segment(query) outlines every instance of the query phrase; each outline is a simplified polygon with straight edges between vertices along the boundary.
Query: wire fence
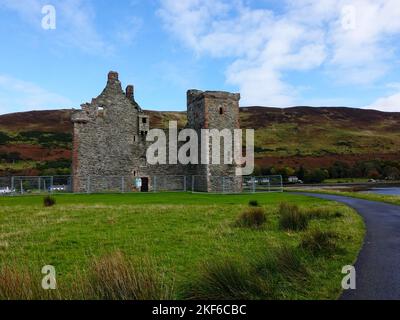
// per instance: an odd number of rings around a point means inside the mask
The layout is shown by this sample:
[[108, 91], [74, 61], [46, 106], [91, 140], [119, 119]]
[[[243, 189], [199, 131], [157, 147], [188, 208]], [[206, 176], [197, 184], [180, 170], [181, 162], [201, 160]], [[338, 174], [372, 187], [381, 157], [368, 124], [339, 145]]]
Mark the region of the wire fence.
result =
[[144, 177], [112, 176], [89, 176], [79, 180], [79, 184], [74, 184], [73, 176], [26, 176], [0, 177], [0, 196], [7, 196], [52, 193], [123, 193], [146, 192], [191, 192], [224, 193], [248, 193], [271, 192], [283, 192], [283, 185], [282, 176], [264, 176], [260, 177], [246, 176], [183, 176], [158, 176]]
[[192, 192], [200, 192], [223, 193], [248, 193], [271, 192], [283, 192], [283, 181], [282, 176], [278, 175], [272, 176], [259, 176], [261, 177], [248, 176], [191, 176], [192, 188]]
[[188, 191], [188, 185], [187, 185], [189, 178], [188, 176], [155, 176], [151, 179], [152, 183], [152, 191], [157, 192], [184, 192]]
[[6, 195], [12, 193], [12, 188], [11, 177], [0, 177], [0, 196], [2, 195]]

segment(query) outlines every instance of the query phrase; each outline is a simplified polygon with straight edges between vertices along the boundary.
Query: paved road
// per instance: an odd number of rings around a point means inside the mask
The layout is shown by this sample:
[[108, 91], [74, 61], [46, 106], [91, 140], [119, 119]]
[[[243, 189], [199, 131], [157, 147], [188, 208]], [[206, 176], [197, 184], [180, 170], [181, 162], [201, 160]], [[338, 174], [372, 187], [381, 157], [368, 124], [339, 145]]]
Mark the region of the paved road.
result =
[[367, 232], [364, 244], [357, 261], [355, 265], [357, 276], [357, 290], [346, 290], [340, 298], [346, 300], [379, 300], [383, 299], [387, 300], [400, 299], [400, 206], [378, 202], [340, 196], [308, 193], [299, 193], [301, 194], [341, 202], [353, 208], [363, 217], [367, 227]]

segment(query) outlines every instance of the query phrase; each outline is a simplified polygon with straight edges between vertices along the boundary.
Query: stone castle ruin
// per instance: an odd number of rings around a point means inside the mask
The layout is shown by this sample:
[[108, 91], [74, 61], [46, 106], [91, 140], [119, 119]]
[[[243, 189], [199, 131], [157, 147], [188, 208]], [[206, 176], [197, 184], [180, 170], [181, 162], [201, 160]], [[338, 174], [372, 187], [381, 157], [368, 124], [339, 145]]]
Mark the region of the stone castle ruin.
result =
[[[235, 177], [236, 164], [165, 164], [149, 165], [146, 158], [147, 149], [154, 142], [147, 142], [146, 137], [151, 127], [149, 116], [143, 111], [134, 98], [134, 87], [129, 84], [123, 92], [117, 72], [109, 72], [106, 86], [102, 93], [90, 103], [81, 105], [81, 109], [74, 112], [71, 119], [74, 127], [72, 173], [73, 177], [73, 191], [78, 193], [88, 191], [99, 192], [112, 189], [113, 185], [117, 188], [127, 191], [131, 191], [135, 189], [134, 181], [141, 177], [142, 184], [139, 191], [149, 191], [155, 189], [156, 179], [160, 177], [186, 176], [184, 183], [195, 191], [206, 192], [215, 192], [221, 190], [221, 180], [216, 177], [227, 177], [224, 181], [224, 189], [233, 192], [240, 192], [242, 185], [240, 176]], [[239, 119], [239, 105], [240, 95], [226, 92], [189, 90], [187, 94], [187, 123], [186, 128], [191, 128], [197, 131], [199, 138], [201, 129], [235, 130], [240, 128]], [[177, 183], [172, 179], [168, 179], [170, 184]]]

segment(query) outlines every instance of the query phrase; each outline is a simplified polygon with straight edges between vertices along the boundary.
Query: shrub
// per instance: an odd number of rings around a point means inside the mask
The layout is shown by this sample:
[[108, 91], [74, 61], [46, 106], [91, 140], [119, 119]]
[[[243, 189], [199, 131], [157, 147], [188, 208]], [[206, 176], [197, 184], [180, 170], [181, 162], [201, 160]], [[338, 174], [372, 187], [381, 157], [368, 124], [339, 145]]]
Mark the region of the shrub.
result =
[[91, 266], [88, 279], [89, 283], [89, 296], [95, 299], [106, 300], [163, 300], [172, 298], [172, 289], [165, 282], [163, 278], [155, 269], [152, 263], [148, 260], [139, 261], [135, 263], [126, 259], [124, 255], [120, 252], [116, 252], [102, 257], [94, 261]]
[[51, 132], [33, 131], [26, 132], [20, 132], [17, 139], [24, 142], [29, 143], [33, 143], [41, 145], [48, 148], [55, 147], [65, 147], [69, 145], [72, 141], [72, 134], [68, 133], [55, 133]]
[[261, 227], [266, 221], [266, 215], [264, 209], [260, 208], [249, 208], [240, 214], [236, 221], [236, 226], [242, 227], [257, 228]]
[[[22, 160], [21, 154], [17, 152], [11, 152], [9, 153], [0, 153], [0, 160], [7, 162], [7, 163], [11, 163]], [[1, 142], [0, 144], [1, 146]]]
[[11, 141], [12, 141], [12, 139], [8, 134], [4, 132], [0, 132], [0, 145], [5, 145]]
[[279, 210], [279, 216], [280, 214], [279, 222], [280, 228], [284, 230], [288, 230], [299, 231], [304, 230], [307, 228], [309, 221], [309, 216], [301, 211], [297, 205], [293, 205], [286, 203], [281, 203]]
[[330, 231], [312, 230], [305, 234], [302, 239], [301, 243], [301, 247], [309, 251], [314, 254], [325, 254], [329, 255], [333, 253], [337, 250], [336, 239], [338, 239], [338, 234], [334, 232]]
[[183, 291], [185, 299], [198, 300], [241, 300], [270, 299], [273, 297], [273, 291], [268, 281], [262, 278], [248, 266], [237, 260], [224, 259], [202, 264], [199, 276], [190, 283]]
[[333, 216], [336, 218], [342, 218], [344, 215], [342, 212], [338, 211], [336, 211]]
[[51, 207], [55, 205], [56, 203], [56, 202], [55, 198], [50, 196], [46, 196], [43, 200], [43, 203], [45, 207]]
[[250, 200], [249, 202], [249, 206], [252, 207], [259, 207], [260, 206], [257, 200]]

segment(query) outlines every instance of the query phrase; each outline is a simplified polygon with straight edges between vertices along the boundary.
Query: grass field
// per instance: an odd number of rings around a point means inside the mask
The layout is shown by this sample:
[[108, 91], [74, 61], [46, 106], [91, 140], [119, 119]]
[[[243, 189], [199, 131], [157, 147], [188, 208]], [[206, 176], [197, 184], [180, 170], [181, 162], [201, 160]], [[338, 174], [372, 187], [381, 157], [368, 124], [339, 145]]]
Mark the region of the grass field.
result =
[[[306, 271], [306, 280], [287, 276], [278, 270], [274, 275], [274, 294], [267, 297], [275, 299], [337, 299], [341, 291], [342, 267], [354, 263], [362, 243], [364, 235], [364, 225], [362, 220], [353, 210], [338, 203], [283, 193], [247, 195], [219, 195], [176, 193], [158, 194], [62, 195], [55, 196], [56, 205], [45, 209], [42, 196], [0, 198], [0, 266], [10, 265], [18, 269], [28, 269], [41, 279], [40, 269], [45, 265], [54, 265], [57, 271], [58, 292], [68, 292], [88, 270], [94, 258], [115, 252], [121, 252], [131, 259], [148, 259], [154, 262], [157, 273], [162, 274], [167, 285], [172, 288], [172, 298], [179, 299], [185, 296], [185, 287], [200, 276], [204, 263], [228, 260], [249, 266], [256, 257], [271, 254], [284, 247], [295, 251]], [[326, 210], [337, 213], [335, 217], [328, 216], [311, 219], [308, 228], [303, 231], [288, 231], [280, 229], [278, 207], [283, 202], [294, 204], [305, 210]], [[313, 230], [335, 232], [337, 249], [330, 254], [318, 255], [300, 247], [303, 237]], [[249, 206], [249, 200], [257, 201], [266, 212], [267, 223], [259, 228], [242, 228], [234, 225], [238, 215]], [[55, 298], [71, 297], [60, 293]]]
[[357, 198], [366, 200], [375, 201], [385, 202], [391, 204], [400, 205], [400, 196], [390, 195], [377, 194], [375, 193], [357, 192], [342, 190], [329, 190], [321, 188], [315, 187], [317, 188], [311, 188], [306, 190], [302, 189], [290, 188], [290, 191], [305, 192], [310, 192], [328, 194], [344, 196]]
[[339, 178], [335, 179], [327, 179], [322, 182], [326, 184], [332, 183], [336, 184], [337, 183], [367, 183], [369, 179], [367, 178]]

